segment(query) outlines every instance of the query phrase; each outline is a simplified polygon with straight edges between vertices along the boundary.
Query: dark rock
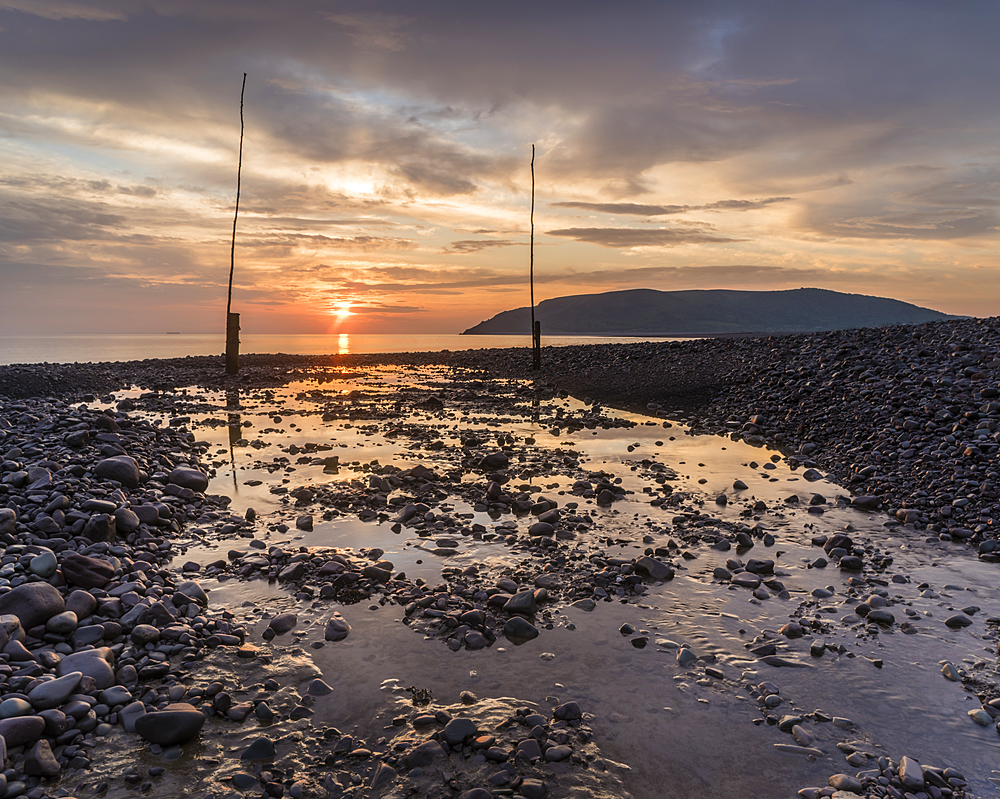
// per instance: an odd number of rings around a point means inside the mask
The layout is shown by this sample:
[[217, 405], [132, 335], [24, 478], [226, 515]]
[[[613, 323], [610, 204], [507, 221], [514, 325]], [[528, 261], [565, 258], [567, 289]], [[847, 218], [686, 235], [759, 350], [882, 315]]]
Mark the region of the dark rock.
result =
[[67, 583], [87, 589], [92, 588], [103, 588], [111, 581], [115, 572], [114, 567], [107, 561], [73, 552], [69, 552], [63, 557], [60, 566], [64, 578]]
[[40, 582], [32, 582], [23, 584], [0, 596], [0, 615], [9, 614], [17, 616], [25, 630], [45, 624], [50, 617], [65, 611], [65, 601], [57, 589], [48, 583]]
[[138, 488], [140, 481], [140, 469], [135, 459], [126, 455], [118, 455], [99, 461], [94, 470], [94, 474], [98, 478], [117, 481], [127, 488]]
[[206, 720], [205, 715], [188, 703], [172, 703], [162, 710], [144, 714], [135, 720], [135, 731], [147, 741], [165, 746], [173, 746], [190, 740], [198, 735]]

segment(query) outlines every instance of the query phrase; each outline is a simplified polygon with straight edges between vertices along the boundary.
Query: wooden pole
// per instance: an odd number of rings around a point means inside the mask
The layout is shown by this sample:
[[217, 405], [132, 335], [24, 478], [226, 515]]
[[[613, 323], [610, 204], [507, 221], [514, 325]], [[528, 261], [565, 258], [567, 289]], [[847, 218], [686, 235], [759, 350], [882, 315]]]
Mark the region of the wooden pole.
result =
[[532, 353], [532, 369], [537, 370], [541, 369], [540, 348], [540, 324], [535, 319], [535, 307], [533, 285], [533, 262], [534, 228], [535, 180], [534, 166], [535, 154], [535, 145], [532, 143], [532, 155], [530, 164], [531, 176], [531, 199], [530, 224], [529, 270], [530, 295], [531, 313]]
[[247, 74], [244, 72], [241, 91], [240, 114], [241, 123], [236, 200], [231, 247], [231, 265], [229, 277], [227, 300], [226, 370], [226, 374], [237, 374], [239, 370], [239, 315], [231, 312], [232, 293], [235, 258], [235, 242], [240, 195], [241, 179], [242, 151], [244, 132], [244, 95]]

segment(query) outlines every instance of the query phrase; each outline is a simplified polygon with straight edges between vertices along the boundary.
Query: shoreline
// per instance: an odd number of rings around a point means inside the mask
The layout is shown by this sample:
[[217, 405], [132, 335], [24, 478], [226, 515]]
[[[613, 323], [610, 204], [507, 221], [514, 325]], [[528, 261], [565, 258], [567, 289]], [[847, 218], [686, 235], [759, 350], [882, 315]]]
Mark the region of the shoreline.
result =
[[[1000, 432], [1000, 318], [973, 318], [913, 325], [755, 338], [726, 337], [679, 342], [577, 345], [543, 349], [541, 373], [530, 370], [530, 348], [320, 356], [283, 354], [242, 356], [239, 376], [223, 375], [223, 356], [85, 364], [0, 365], [0, 397], [65, 396], [103, 395], [130, 385], [166, 390], [191, 385], [221, 388], [232, 385], [277, 386], [308, 376], [310, 369], [337, 367], [445, 365], [463, 374], [526, 380], [613, 407], [686, 420], [695, 431], [733, 436], [753, 443], [772, 444], [810, 466], [821, 466], [859, 493], [879, 496], [882, 507], [901, 521], [938, 534], [968, 539], [976, 543], [994, 539], [1000, 520], [995, 468]], [[981, 554], [993, 560], [992, 548]]]

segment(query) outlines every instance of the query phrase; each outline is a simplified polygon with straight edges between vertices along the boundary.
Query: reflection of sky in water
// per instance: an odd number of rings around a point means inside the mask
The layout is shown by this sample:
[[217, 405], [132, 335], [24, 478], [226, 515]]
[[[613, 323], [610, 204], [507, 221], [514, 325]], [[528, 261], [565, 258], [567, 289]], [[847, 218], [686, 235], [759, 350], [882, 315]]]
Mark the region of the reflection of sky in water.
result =
[[[217, 473], [210, 490], [231, 495], [236, 513], [253, 505], [267, 520], [282, 519], [292, 528], [285, 534], [257, 532], [268, 545], [378, 547], [408, 576], [438, 581], [442, 566], [515, 564], [519, 560], [504, 546], [445, 532], [460, 542], [454, 557], [434, 554], [434, 539], [348, 516], [317, 522], [312, 533], [294, 529], [295, 508], [269, 493], [270, 487], [368, 478], [351, 463], [442, 466], [456, 463], [459, 430], [475, 430], [493, 446], [499, 433], [513, 433], [517, 452], [577, 453], [582, 471], [609, 471], [635, 494], [607, 509], [566, 493], [572, 478], [543, 473], [529, 482], [562, 504], [575, 501], [595, 519], [593, 535], [622, 540], [605, 551], [632, 557], [642, 553], [642, 536], [652, 534], [654, 548], [666, 545], [677, 513], [696, 511], [708, 519], [761, 524], [779, 539], [772, 548], [759, 544], [746, 553], [720, 552], [693, 544], [674, 581], [650, 590], [639, 604], [603, 604], [590, 615], [569, 607], [555, 614], [556, 628], [521, 648], [499, 641], [492, 651], [450, 654], [439, 641], [426, 641], [398, 623], [398, 611], [343, 607], [355, 631], [338, 653], [327, 681], [348, 673], [358, 689], [337, 712], [363, 724], [380, 680], [401, 674], [372, 670], [369, 662], [403, 663], [407, 683], [479, 688], [540, 702], [556, 689], [585, 702], [610, 756], [642, 768], [633, 789], [637, 795], [668, 780], [676, 797], [721, 795], [725, 785], [739, 786], [739, 794], [778, 798], [808, 784], [823, 785], [830, 773], [859, 770], [846, 764], [835, 743], [854, 739], [863, 751], [957, 766], [982, 789], [1000, 752], [997, 732], [971, 723], [965, 712], [979, 704], [971, 694], [940, 676], [938, 660], [951, 660], [964, 669], [983, 659], [985, 617], [1000, 615], [994, 567], [979, 563], [956, 545], [924, 541], [924, 534], [884, 528], [885, 517], [829, 507], [822, 515], [808, 513], [808, 499], [814, 491], [832, 499], [848, 491], [828, 481], [807, 482], [774, 451], [717, 436], [690, 436], [684, 426], [636, 414], [619, 414], [638, 423], [636, 427], [552, 432], [551, 421], [532, 421], [528, 404], [498, 423], [478, 401], [469, 409], [448, 398], [443, 417], [400, 406], [398, 419], [322, 421], [323, 409], [360, 407], [349, 392], [363, 391], [368, 401], [394, 408], [396, 385], [440, 385], [444, 371], [398, 368], [347, 372], [278, 389], [243, 392], [238, 410], [243, 440], [263, 442], [263, 448], [230, 444], [229, 429], [197, 424], [200, 419], [229, 419], [234, 410], [218, 394], [197, 392], [220, 407], [216, 414], [194, 415], [196, 438], [210, 442]], [[913, 620], [919, 633], [905, 636], [898, 628], [867, 638], [839, 622], [849, 611], [847, 573], [806, 567], [822, 552], [809, 544], [812, 535], [840, 530], [850, 522], [857, 538], [896, 558], [886, 574], [913, 575], [910, 583], [887, 583], [897, 621]], [[772, 744], [792, 742], [786, 734], [750, 723], [757, 715], [739, 684], [764, 680], [777, 682], [786, 701], [778, 711], [804, 713], [817, 709], [856, 720], [860, 729], [844, 732], [827, 725], [811, 725], [826, 756], [815, 763], [775, 751]], [[809, 656], [810, 639], [780, 640], [781, 655], [807, 664], [803, 669], [773, 669], [754, 660], [745, 645], [764, 630], [778, 630], [798, 609], [804, 618], [821, 618], [828, 629], [813, 636], [855, 654]], [[712, 581], [712, 570], [732, 558], [770, 558], [792, 598], [761, 601]], [[651, 642], [658, 637], [689, 643], [697, 654], [713, 654], [732, 685], [724, 691], [703, 680], [702, 665], [685, 670]], [[679, 476], [669, 484], [693, 497], [681, 507], [652, 507], [643, 488], [658, 490], [642, 459], [663, 464]], [[389, 426], [415, 423], [435, 428], [447, 448], [441, 453], [414, 447], [410, 437], [383, 437]], [[286, 448], [310, 442], [333, 446], [310, 455], [341, 457], [337, 475], [297, 461]], [[217, 595], [231, 605], [262, 599], [275, 589], [229, 581]], [[943, 620], [969, 604], [983, 607], [969, 630], [948, 631]], [[616, 630], [625, 621], [650, 632], [651, 644], [637, 651]], [[187, 551], [182, 559], [210, 562], [233, 542], [213, 543]], [[723, 775], [703, 753], [720, 747], [740, 755]], [[475, 513], [471, 520], [490, 528], [514, 518]], [[741, 515], [751, 496], [766, 501], [769, 512]], [[437, 510], [473, 514], [470, 505], [455, 497]], [[290, 462], [272, 473], [253, 464], [287, 456]], [[929, 581], [939, 597], [920, 597], [919, 581]], [[812, 601], [813, 588], [833, 588], [834, 597]], [[546, 403], [571, 410], [584, 408], [576, 400]], [[750, 486], [744, 492], [732, 489], [737, 477]], [[783, 502], [792, 493], [801, 497], [798, 507]], [[542, 650], [556, 654], [554, 662], [538, 659]], [[715, 504], [720, 492], [729, 496], [729, 505]], [[344, 666], [358, 658], [359, 675]], [[973, 589], [943, 591], [948, 583]], [[516, 521], [522, 534], [530, 518]]]

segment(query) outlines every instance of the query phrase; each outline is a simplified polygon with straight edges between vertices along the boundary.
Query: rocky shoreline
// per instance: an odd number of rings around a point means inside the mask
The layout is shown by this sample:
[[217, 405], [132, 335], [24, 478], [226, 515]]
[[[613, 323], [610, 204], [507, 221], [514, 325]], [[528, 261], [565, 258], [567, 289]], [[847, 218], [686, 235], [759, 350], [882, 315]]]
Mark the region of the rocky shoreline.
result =
[[245, 355], [238, 378], [224, 376], [219, 356], [122, 363], [0, 366], [0, 397], [61, 396], [79, 398], [136, 385], [160, 390], [183, 386], [277, 386], [329, 367], [355, 368], [381, 364], [408, 366], [442, 364], [459, 374], [523, 379], [620, 408], [646, 410], [688, 421], [694, 429], [776, 446], [809, 465], [819, 465], [862, 493], [878, 497], [884, 509], [899, 520], [938, 535], [962, 539], [979, 547], [983, 559], [996, 559], [996, 531], [1000, 526], [1000, 489], [996, 459], [1000, 443], [1000, 317], [777, 337], [708, 339], [682, 342], [591, 345], [544, 349], [542, 372], [531, 372], [528, 349], [325, 356]]
[[[518, 401], [569, 391], [590, 398], [586, 412], [547, 418], [557, 431], [616, 426], [597, 401], [688, 420], [693, 429], [785, 448], [792, 464], [826, 469], [890, 512], [898, 525], [975, 546], [982, 561], [996, 560], [996, 456], [1000, 434], [1000, 337], [994, 320], [966, 320], [921, 326], [784, 337], [546, 349], [542, 375], [525, 369], [526, 350], [335, 357], [248, 356], [238, 379], [222, 377], [218, 357], [118, 364], [0, 366], [1, 539], [0, 582], [0, 740], [6, 744], [0, 796], [51, 797], [134, 790], [154, 796], [167, 767], [129, 768], [109, 779], [91, 773], [96, 747], [121, 731], [140, 736], [169, 764], [211, 719], [224, 725], [278, 716], [301, 724], [297, 746], [313, 753], [312, 768], [299, 775], [276, 766], [275, 735], [246, 739], [239, 770], [225, 774], [231, 795], [299, 796], [407, 795], [541, 797], [578, 787], [619, 796], [577, 702], [558, 702], [547, 715], [527, 707], [478, 707], [476, 696], [420, 711], [418, 697], [391, 724], [402, 729], [392, 747], [306, 724], [316, 698], [330, 691], [321, 679], [277, 699], [286, 686], [196, 677], [203, 662], [268, 663], [270, 657], [251, 638], [270, 641], [296, 628], [296, 613], [267, 615], [260, 631], [211, 602], [194, 577], [272, 580], [300, 600], [375, 601], [400, 605], [407, 625], [460, 651], [490, 647], [501, 637], [516, 643], [560, 622], [559, 609], [572, 604], [588, 612], [596, 599], [630, 601], [671, 579], [687, 557], [675, 544], [649, 546], [641, 556], [616, 558], [583, 543], [594, 523], [587, 514], [506, 488], [516, 444], [463, 438], [454, 473], [385, 467], [333, 495], [301, 486], [287, 494], [296, 525], [309, 530], [315, 509], [390, 522], [430, 538], [443, 553], [458, 547], [456, 539], [498, 535], [434, 510], [444, 498], [461, 492], [476, 509], [532, 519], [526, 532], [511, 522], [506, 544], [531, 566], [502, 574], [474, 568], [448, 570], [437, 587], [406, 579], [373, 548], [363, 552], [238, 548], [203, 570], [166, 568], [188, 536], [224, 540], [260, 536], [253, 516], [228, 512], [229, 498], [207, 494], [210, 453], [185, 425], [184, 400], [173, 392], [188, 385], [259, 390], [326, 371], [384, 364], [449, 366], [483, 416], [512, 406], [476, 396], [483, 380], [535, 378]], [[965, 779], [953, 769], [925, 767], [906, 757], [873, 761], [865, 777], [835, 774], [826, 789], [804, 789], [803, 796], [832, 795], [835, 790], [871, 796], [962, 796]], [[814, 541], [844, 569], [863, 571], [877, 588], [866, 601], [859, 581], [854, 605], [875, 629], [895, 622], [876, 586], [892, 559], [835, 536]], [[751, 525], [706, 525], [707, 515], [676, 516], [674, 534], [682, 546], [747, 549], [769, 537]], [[795, 744], [780, 744], [808, 756], [814, 737], [805, 727], [837, 721], [832, 716], [775, 712], [778, 688], [767, 681], [750, 690], [766, 722], [795, 735]], [[784, 591], [767, 560], [733, 558], [714, 577], [765, 600]], [[608, 507], [625, 496], [612, 475], [594, 475], [572, 487], [578, 496]], [[135, 384], [154, 391], [100, 410], [73, 403]], [[399, 409], [362, 405], [319, 408], [324, 417], [390, 419]], [[445, 447], [432, 425], [393, 430], [429, 452]], [[979, 684], [982, 722], [991, 725], [1000, 712], [995, 686]], [[414, 396], [431, 419], [453, 397], [423, 390]], [[758, 642], [762, 664], [793, 665], [766, 635]], [[717, 680], [725, 673], [683, 645], [676, 654]], [[350, 625], [335, 613], [326, 622], [323, 639], [334, 643], [350, 634]], [[138, 412], [162, 406], [179, 414], [167, 424], [150, 424]], [[574, 475], [579, 467], [569, 453], [539, 473]], [[651, 636], [622, 628], [637, 649], [647, 646]], [[387, 497], [399, 488], [412, 499], [389, 509]], [[781, 632], [790, 641], [810, 629], [795, 622]], [[653, 500], [656, 507], [684, 504], [680, 493]], [[645, 462], [650, 478], [672, 479]], [[473, 787], [490, 769], [490, 787]], [[585, 772], [597, 782], [572, 782]]]

